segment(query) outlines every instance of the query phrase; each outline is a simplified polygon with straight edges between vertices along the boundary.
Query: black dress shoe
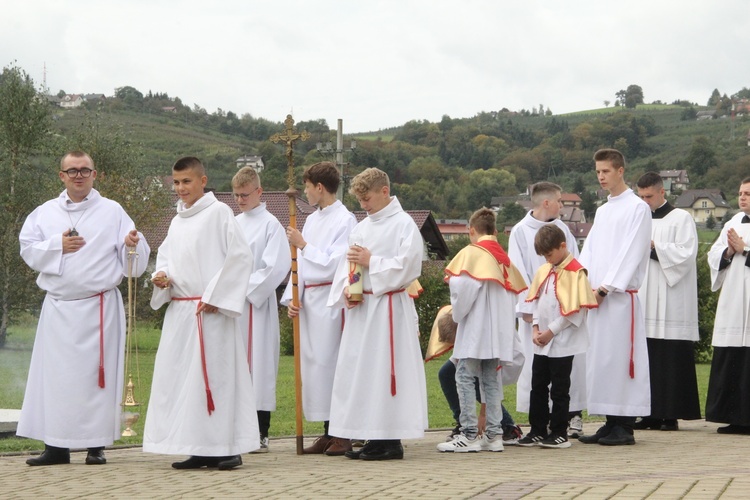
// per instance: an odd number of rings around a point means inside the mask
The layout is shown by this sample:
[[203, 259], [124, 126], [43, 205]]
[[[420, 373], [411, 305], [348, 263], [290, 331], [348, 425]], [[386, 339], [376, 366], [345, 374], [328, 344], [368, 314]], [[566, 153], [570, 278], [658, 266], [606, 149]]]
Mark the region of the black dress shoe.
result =
[[666, 419], [662, 421], [662, 426], [661, 424], [660, 430], [665, 431], [677, 431], [679, 430], [678, 421], [675, 419]]
[[187, 469], [196, 469], [204, 467], [218, 467], [219, 461], [224, 459], [227, 457], [214, 457], [196, 456], [192, 456], [185, 461], [172, 463], [173, 468], [182, 470]]
[[380, 460], [403, 459], [404, 451], [400, 441], [395, 441], [384, 445], [372, 451], [363, 452], [359, 457], [363, 460]]
[[649, 429], [656, 430], [660, 430], [664, 421], [660, 419], [648, 417], [642, 417], [634, 423], [633, 428], [636, 430], [645, 430]]
[[740, 425], [735, 424], [731, 424], [726, 426], [717, 428], [717, 432], [721, 434], [750, 434], [750, 426]]
[[107, 463], [104, 453], [104, 447], [97, 447], [95, 448], [88, 448], [88, 452], [85, 461], [86, 465], [103, 465]]
[[382, 441], [372, 440], [368, 440], [362, 447], [357, 450], [346, 451], [344, 454], [345, 457], [352, 459], [360, 459], [362, 454], [365, 453], [374, 452], [382, 446]]
[[614, 426], [609, 434], [599, 439], [598, 444], [609, 446], [630, 445], [634, 445], [635, 441], [633, 433], [618, 425]]
[[242, 465], [242, 460], [240, 454], [235, 456], [225, 457], [220, 457], [217, 466], [219, 470], [230, 470]]
[[599, 428], [595, 434], [589, 435], [579, 436], [578, 441], [585, 444], [594, 444], [599, 443], [600, 438], [606, 437], [610, 433], [612, 429], [612, 425], [606, 424]]
[[70, 464], [70, 450], [67, 448], [62, 448], [45, 445], [45, 449], [38, 457], [30, 458], [25, 462], [30, 466], [42, 466], [64, 464]]

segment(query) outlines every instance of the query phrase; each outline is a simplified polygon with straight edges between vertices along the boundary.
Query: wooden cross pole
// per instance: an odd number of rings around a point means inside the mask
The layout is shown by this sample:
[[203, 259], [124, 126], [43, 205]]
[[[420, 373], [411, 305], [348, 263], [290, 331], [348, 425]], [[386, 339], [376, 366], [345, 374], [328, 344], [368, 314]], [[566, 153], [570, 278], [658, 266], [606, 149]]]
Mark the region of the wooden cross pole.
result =
[[[295, 180], [293, 146], [295, 141], [305, 141], [310, 138], [310, 134], [305, 131], [298, 133], [293, 126], [295, 122], [290, 113], [285, 119], [285, 132], [273, 134], [270, 139], [274, 143], [284, 142], [286, 146], [286, 154], [288, 165], [288, 189], [286, 193], [289, 198], [289, 226], [296, 228], [296, 199], [298, 192], [295, 186]], [[299, 316], [295, 316], [293, 320], [293, 333], [295, 380], [296, 422], [296, 449], [298, 456], [303, 454], [302, 394], [301, 389], [300, 340]], [[298, 307], [299, 303], [297, 249], [294, 245], [290, 245], [291, 255], [292, 304]]]

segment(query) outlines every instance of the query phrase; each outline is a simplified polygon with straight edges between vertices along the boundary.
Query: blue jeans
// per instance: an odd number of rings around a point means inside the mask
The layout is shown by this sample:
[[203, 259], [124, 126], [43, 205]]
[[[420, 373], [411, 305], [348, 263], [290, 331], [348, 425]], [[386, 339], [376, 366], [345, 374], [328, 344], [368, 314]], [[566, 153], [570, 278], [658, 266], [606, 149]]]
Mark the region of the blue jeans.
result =
[[[460, 407], [459, 398], [456, 385], [456, 366], [449, 358], [440, 369], [438, 375], [439, 380], [442, 390], [452, 412], [456, 424], [460, 423]], [[502, 417], [501, 426], [505, 429], [516, 426], [512, 417], [505, 407], [501, 403]], [[479, 386], [479, 380], [475, 378], [475, 382], [476, 400], [481, 402]]]
[[498, 359], [477, 359], [469, 358], [458, 360], [456, 371], [456, 384], [459, 398], [461, 431], [468, 439], [475, 439], [478, 433], [478, 421], [476, 413], [476, 400], [475, 396], [476, 388], [475, 378], [479, 378], [486, 400], [486, 420], [485, 433], [489, 439], [503, 433], [501, 422], [502, 418], [501, 402], [502, 398], [502, 386], [498, 383], [497, 374]]

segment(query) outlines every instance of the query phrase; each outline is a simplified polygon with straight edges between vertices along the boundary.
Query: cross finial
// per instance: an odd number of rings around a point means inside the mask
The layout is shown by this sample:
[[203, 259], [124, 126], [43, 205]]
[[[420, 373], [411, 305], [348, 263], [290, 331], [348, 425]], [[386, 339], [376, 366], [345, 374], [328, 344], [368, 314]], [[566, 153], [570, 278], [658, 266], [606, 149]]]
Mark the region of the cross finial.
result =
[[275, 143], [284, 142], [286, 145], [286, 155], [288, 163], [288, 182], [290, 189], [294, 189], [294, 168], [293, 147], [293, 143], [297, 141], [305, 141], [309, 139], [311, 135], [306, 130], [299, 133], [295, 130], [294, 125], [295, 122], [291, 114], [288, 114], [284, 122], [285, 126], [285, 131], [282, 133], [276, 133], [271, 136], [270, 140]]

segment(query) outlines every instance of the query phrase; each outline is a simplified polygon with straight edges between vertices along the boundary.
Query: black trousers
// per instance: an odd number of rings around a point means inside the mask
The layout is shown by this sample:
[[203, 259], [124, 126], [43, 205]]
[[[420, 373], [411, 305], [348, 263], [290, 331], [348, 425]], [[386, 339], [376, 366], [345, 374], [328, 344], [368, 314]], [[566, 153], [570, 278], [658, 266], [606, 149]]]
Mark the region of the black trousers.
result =
[[269, 411], [257, 410], [257, 414], [259, 427], [259, 433], [261, 438], [268, 437], [269, 433], [271, 417], [271, 412]]
[[[555, 434], [565, 435], [567, 430], [570, 399], [571, 372], [574, 356], [556, 358], [535, 354], [533, 360], [529, 420], [531, 427], [531, 432], [546, 437], [548, 424], [551, 432]], [[552, 402], [552, 410], [550, 414], [549, 403], [550, 398]]]

